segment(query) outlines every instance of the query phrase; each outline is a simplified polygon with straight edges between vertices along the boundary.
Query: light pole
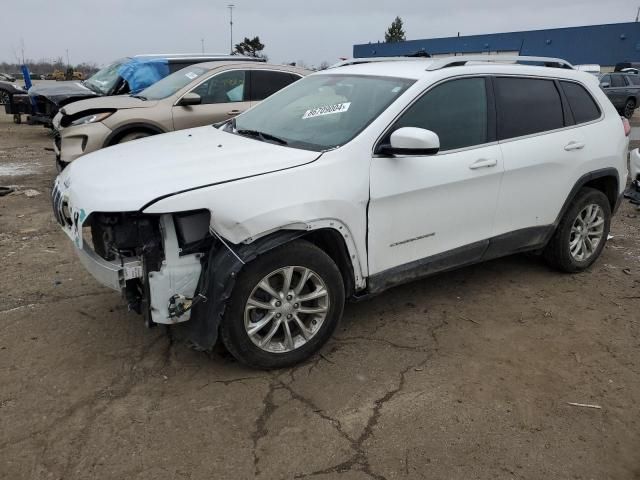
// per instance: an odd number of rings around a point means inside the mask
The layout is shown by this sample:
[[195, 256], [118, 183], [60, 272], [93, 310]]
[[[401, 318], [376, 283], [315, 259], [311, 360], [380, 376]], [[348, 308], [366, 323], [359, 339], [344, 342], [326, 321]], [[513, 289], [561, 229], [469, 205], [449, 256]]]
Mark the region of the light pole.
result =
[[233, 54], [233, 10], [235, 6], [234, 4], [228, 4], [227, 8], [229, 9], [230, 15], [230, 53]]

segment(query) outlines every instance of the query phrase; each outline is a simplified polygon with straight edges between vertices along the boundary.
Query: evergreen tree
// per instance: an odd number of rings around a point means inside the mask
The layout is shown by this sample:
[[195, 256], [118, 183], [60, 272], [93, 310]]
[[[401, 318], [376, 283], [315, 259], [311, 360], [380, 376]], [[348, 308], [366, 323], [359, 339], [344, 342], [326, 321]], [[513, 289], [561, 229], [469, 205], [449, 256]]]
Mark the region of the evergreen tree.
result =
[[245, 37], [243, 41], [235, 45], [234, 54], [243, 55], [254, 57], [264, 58], [263, 52], [265, 45], [261, 43], [259, 37], [257, 36], [252, 39]]
[[385, 34], [385, 42], [391, 43], [392, 42], [398, 42], [406, 40], [405, 33], [403, 29], [403, 22], [400, 17], [396, 17], [389, 28]]

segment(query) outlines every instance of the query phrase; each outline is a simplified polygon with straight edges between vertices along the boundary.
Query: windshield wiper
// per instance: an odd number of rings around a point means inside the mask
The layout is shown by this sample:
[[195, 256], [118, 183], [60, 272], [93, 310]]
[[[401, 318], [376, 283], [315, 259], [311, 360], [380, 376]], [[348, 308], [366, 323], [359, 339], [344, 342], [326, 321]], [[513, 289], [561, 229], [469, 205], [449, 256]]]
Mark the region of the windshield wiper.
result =
[[142, 99], [140, 100], [146, 101], [148, 100], [147, 97], [146, 97], [142, 95], [129, 95], [133, 98]]
[[244, 129], [240, 129], [236, 132], [241, 135], [245, 135], [249, 136], [256, 137], [264, 141], [272, 141], [277, 143], [281, 145], [286, 145], [289, 143], [285, 140], [267, 133], [254, 130]]

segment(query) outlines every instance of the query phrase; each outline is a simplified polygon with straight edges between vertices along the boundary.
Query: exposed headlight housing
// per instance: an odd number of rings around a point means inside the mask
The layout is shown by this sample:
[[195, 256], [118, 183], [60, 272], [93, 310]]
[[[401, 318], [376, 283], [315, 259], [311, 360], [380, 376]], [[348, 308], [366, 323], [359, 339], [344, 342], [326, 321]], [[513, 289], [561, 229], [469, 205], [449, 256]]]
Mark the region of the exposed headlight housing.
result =
[[101, 122], [110, 116], [114, 113], [113, 111], [109, 112], [93, 113], [79, 118], [71, 122], [69, 126], [74, 126], [92, 123]]

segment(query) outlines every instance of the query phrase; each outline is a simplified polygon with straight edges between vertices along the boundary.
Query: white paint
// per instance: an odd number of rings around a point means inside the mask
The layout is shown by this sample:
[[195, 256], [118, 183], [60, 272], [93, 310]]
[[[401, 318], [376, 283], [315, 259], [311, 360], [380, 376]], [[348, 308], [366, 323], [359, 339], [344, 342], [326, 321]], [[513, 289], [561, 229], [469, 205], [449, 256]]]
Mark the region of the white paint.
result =
[[[592, 75], [574, 70], [505, 64], [479, 64], [425, 71], [431, 60], [353, 65], [319, 72], [315, 75], [356, 74], [416, 78], [416, 82], [350, 143], [322, 154], [266, 143], [205, 127], [156, 136], [109, 148], [83, 157], [65, 170], [57, 180], [74, 209], [82, 209], [87, 216], [94, 211], [140, 211], [157, 214], [204, 209], [211, 211], [211, 228], [230, 243], [249, 242], [280, 229], [335, 228], [346, 240], [360, 287], [365, 285], [366, 277], [389, 268], [518, 229], [553, 223], [575, 182], [587, 172], [613, 166], [619, 173], [621, 190], [626, 182], [626, 151], [628, 143], [618, 115]], [[373, 156], [373, 148], [391, 123], [415, 98], [436, 83], [453, 77], [486, 74], [508, 75], [513, 74], [577, 80], [589, 88], [605, 113], [601, 121], [573, 128], [424, 157], [389, 158]], [[570, 142], [584, 143], [584, 149], [564, 149]]]

